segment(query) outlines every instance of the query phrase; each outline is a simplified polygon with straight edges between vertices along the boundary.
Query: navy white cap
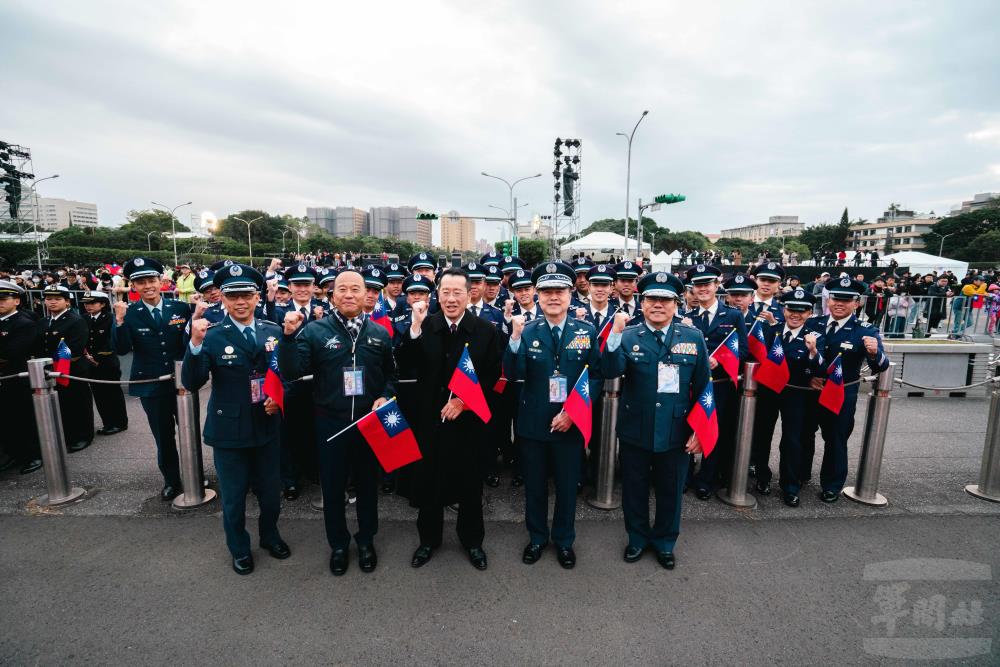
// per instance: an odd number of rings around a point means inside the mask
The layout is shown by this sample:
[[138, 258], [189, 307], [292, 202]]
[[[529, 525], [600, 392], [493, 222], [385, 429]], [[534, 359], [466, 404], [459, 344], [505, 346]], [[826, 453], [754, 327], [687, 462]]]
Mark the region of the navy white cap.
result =
[[215, 272], [213, 282], [224, 294], [233, 293], [258, 292], [264, 287], [264, 278], [257, 270], [250, 266], [237, 263], [234, 263]]
[[433, 281], [423, 275], [417, 274], [412, 274], [403, 281], [403, 290], [406, 292], [416, 291], [429, 292], [433, 290]]
[[388, 281], [399, 280], [403, 280], [407, 274], [407, 269], [395, 261], [387, 265], [384, 270]]
[[435, 265], [434, 261], [430, 254], [426, 252], [421, 252], [412, 256], [408, 263], [408, 268], [412, 273], [415, 269], [424, 268], [434, 269]]
[[800, 287], [780, 295], [779, 300], [785, 308], [794, 311], [811, 311], [815, 303], [815, 296]]
[[296, 282], [315, 282], [317, 275], [315, 270], [311, 267], [303, 263], [290, 266], [284, 273], [284, 277], [289, 283]]
[[6, 280], [0, 280], [0, 296], [25, 296], [25, 290], [14, 282]]
[[539, 264], [532, 272], [532, 279], [535, 285], [536, 289], [571, 288], [575, 282], [575, 273], [571, 267], [560, 261], [552, 261]]
[[627, 279], [637, 279], [642, 268], [637, 264], [629, 260], [625, 260], [615, 265], [614, 268], [616, 274], [616, 278]]
[[501, 271], [505, 274], [513, 272], [520, 268], [521, 269], [527, 269], [526, 263], [521, 258], [514, 256], [508, 255], [503, 257], [500, 265]]
[[583, 273], [587, 273], [594, 267], [594, 263], [585, 257], [580, 257], [572, 261], [572, 267], [577, 274]]
[[638, 284], [638, 290], [643, 297], [654, 297], [676, 299], [684, 292], [684, 285], [681, 280], [671, 273], [659, 271], [650, 273], [643, 277]]
[[785, 271], [779, 262], [769, 261], [758, 265], [751, 270], [751, 275], [760, 278], [767, 278], [775, 280], [783, 280], [785, 276]]
[[91, 303], [99, 300], [103, 300], [110, 304], [110, 299], [108, 294], [102, 291], [92, 290], [94, 291], [88, 291], [83, 294], [81, 298], [81, 303]]
[[209, 269], [202, 269], [196, 274], [195, 281], [195, 287], [197, 291], [201, 292], [214, 285], [213, 281], [215, 272]]
[[384, 272], [376, 267], [370, 266], [361, 271], [366, 287], [381, 290], [386, 286], [387, 280]]
[[67, 299], [71, 299], [71, 294], [68, 288], [60, 284], [50, 284], [45, 287], [42, 293], [43, 297], [56, 296], [63, 297]]
[[609, 284], [614, 281], [616, 274], [614, 269], [611, 265], [605, 264], [598, 264], [588, 270], [587, 274], [588, 280], [592, 283], [605, 283]]
[[849, 277], [845, 276], [843, 277], [833, 278], [826, 282], [825, 286], [831, 298], [842, 300], [847, 300], [860, 297], [865, 292], [865, 286], [861, 283]]
[[686, 281], [695, 284], [709, 283], [718, 281], [723, 272], [720, 269], [709, 264], [698, 264], [689, 268], [686, 273]]
[[502, 275], [498, 265], [499, 264], [492, 264], [484, 265], [485, 279], [487, 283], [500, 283], [502, 280]]
[[137, 257], [130, 260], [124, 265], [123, 270], [126, 279], [131, 280], [153, 276], [159, 277], [163, 272], [163, 267], [161, 263], [154, 259], [141, 257]]
[[471, 280], [476, 281], [485, 279], [485, 272], [483, 267], [479, 264], [475, 262], [469, 262], [460, 267], [465, 270]]
[[511, 275], [509, 279], [509, 288], [514, 289], [531, 286], [534, 284], [531, 273], [523, 269], [516, 269]]
[[755, 292], [757, 288], [757, 284], [753, 277], [742, 274], [736, 274], [724, 282], [723, 286], [726, 292], [730, 294], [750, 293]]

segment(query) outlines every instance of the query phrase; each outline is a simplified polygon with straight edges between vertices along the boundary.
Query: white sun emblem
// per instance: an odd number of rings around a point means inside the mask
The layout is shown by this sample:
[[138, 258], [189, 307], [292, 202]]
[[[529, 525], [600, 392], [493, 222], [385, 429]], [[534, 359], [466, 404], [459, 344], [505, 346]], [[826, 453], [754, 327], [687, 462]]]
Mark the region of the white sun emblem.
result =
[[772, 352], [775, 357], [780, 360], [784, 355], [783, 349], [780, 342], [776, 342]]
[[374, 309], [375, 312], [378, 313], [382, 311], [382, 304], [381, 300], [377, 300]]
[[580, 394], [585, 397], [589, 396], [589, 385], [588, 383], [584, 383], [580, 386], [579, 390]]
[[834, 375], [838, 378], [841, 378], [843, 373], [841, 367], [837, 367], [834, 371]]
[[470, 373], [474, 373], [474, 366], [472, 361], [470, 357], [467, 357], [463, 365], [463, 366], [466, 371]]
[[384, 420], [387, 427], [393, 428], [399, 425], [401, 421], [401, 417], [399, 413], [394, 411], [385, 415]]
[[711, 408], [714, 401], [714, 398], [712, 394], [705, 394], [702, 400], [703, 405], [707, 409]]

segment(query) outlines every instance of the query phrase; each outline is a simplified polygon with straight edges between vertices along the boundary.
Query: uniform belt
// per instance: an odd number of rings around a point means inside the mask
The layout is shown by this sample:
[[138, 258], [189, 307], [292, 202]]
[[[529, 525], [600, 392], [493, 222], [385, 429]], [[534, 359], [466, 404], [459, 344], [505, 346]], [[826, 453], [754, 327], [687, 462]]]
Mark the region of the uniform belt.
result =
[[97, 352], [96, 354], [99, 356], [109, 356], [113, 354], [114, 353], [110, 351], [107, 351], [103, 352]]
[[81, 356], [77, 356], [75, 357], [71, 357], [70, 360], [72, 362], [76, 362], [80, 360], [81, 358]]

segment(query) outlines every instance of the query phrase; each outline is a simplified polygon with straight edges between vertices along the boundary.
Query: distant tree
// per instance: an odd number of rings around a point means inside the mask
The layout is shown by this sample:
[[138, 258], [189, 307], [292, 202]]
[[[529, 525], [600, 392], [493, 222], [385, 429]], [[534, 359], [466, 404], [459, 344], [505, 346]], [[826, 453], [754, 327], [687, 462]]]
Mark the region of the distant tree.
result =
[[[1000, 248], [980, 247], [981, 243], [979, 237], [996, 230], [1000, 230], [1000, 198], [985, 207], [957, 215], [944, 218], [933, 225], [930, 232], [922, 235], [927, 248], [936, 253], [940, 247], [942, 235], [947, 236], [944, 249], [944, 256], [952, 258], [970, 259], [974, 256], [980, 256], [984, 253], [993, 256], [986, 259], [992, 259], [1000, 254]], [[992, 237], [984, 239], [988, 243]]]
[[846, 247], [847, 235], [848, 231], [840, 224], [832, 224], [824, 223], [804, 229], [796, 239], [814, 251], [827, 252], [831, 250], [838, 251]]
[[182, 223], [177, 219], [172, 219], [169, 211], [158, 210], [130, 210], [127, 215], [127, 222], [120, 228], [124, 231], [137, 231], [141, 230], [144, 234], [153, 231], [170, 233], [173, 228], [178, 232], [189, 232], [190, 228]]
[[[580, 233], [584, 235], [594, 232], [612, 232], [620, 235], [624, 235], [625, 227], [624, 218], [619, 219], [604, 219], [593, 222]], [[644, 238], [649, 238], [650, 234], [655, 232], [657, 236], [669, 232], [669, 229], [658, 227], [654, 219], [644, 216], [642, 222]], [[635, 239], [635, 219], [630, 219], [629, 228], [629, 237]]]

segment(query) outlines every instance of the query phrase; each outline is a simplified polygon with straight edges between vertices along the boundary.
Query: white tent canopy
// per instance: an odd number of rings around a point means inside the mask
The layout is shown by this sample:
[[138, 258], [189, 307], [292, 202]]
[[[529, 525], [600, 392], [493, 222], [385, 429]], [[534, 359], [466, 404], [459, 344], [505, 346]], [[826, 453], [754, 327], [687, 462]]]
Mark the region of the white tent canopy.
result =
[[957, 277], [964, 277], [968, 270], [968, 263], [961, 261], [915, 251], [904, 251], [882, 257], [883, 261], [895, 260], [900, 267], [909, 267], [910, 272], [923, 274], [930, 273], [935, 271], [939, 273], [950, 269]]
[[[625, 245], [625, 237], [611, 232], [593, 232], [583, 237], [562, 245], [560, 251], [561, 259], [570, 259], [574, 254], [584, 253], [595, 260], [606, 260], [612, 255], [621, 256]], [[650, 244], [643, 242], [641, 246], [643, 254], [647, 254], [651, 249]], [[628, 245], [630, 251], [634, 253], [635, 245], [635, 239], [630, 239]]]
[[652, 255], [650, 259], [651, 267], [653, 271], [663, 271], [670, 272], [672, 268], [673, 260], [672, 256], [663, 251]]

